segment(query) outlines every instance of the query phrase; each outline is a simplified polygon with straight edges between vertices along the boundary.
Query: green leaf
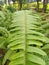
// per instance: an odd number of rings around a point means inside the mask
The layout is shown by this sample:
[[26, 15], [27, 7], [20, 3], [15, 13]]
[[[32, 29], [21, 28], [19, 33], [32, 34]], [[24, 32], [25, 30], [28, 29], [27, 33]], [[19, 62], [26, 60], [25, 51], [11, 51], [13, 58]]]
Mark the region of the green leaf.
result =
[[8, 50], [3, 59], [2, 65], [4, 65], [9, 58], [13, 52], [12, 50]]
[[32, 54], [28, 54], [27, 57], [29, 61], [42, 65], [46, 65], [45, 64], [44, 60], [43, 60], [37, 56], [36, 56]]
[[35, 47], [28, 46], [27, 51], [31, 53], [33, 53], [31, 52], [37, 53], [44, 56], [45, 54], [46, 56], [46, 53], [40, 49]]
[[[9, 30], [10, 32], [9, 44], [8, 44], [7, 48], [13, 51], [17, 51], [15, 54], [14, 52], [10, 58], [9, 58], [11, 62], [10, 61], [9, 65], [29, 65], [28, 63], [30, 62], [30, 65], [41, 65], [45, 65], [45, 61], [41, 58], [40, 59], [41, 54], [43, 56], [48, 55], [41, 49], [40, 48], [42, 45], [43, 47], [43, 44], [49, 43], [49, 39], [40, 31], [42, 31], [42, 27], [40, 27], [41, 23], [40, 22], [40, 26], [38, 20], [39, 17], [32, 16], [30, 13], [30, 11], [24, 10], [26, 11], [22, 11], [16, 12], [14, 13], [14, 17], [12, 18], [14, 18], [12, 22], [12, 25], [11, 25]], [[34, 46], [35, 44], [36, 46], [37, 47]], [[35, 54], [35, 55], [32, 54], [36, 53]]]

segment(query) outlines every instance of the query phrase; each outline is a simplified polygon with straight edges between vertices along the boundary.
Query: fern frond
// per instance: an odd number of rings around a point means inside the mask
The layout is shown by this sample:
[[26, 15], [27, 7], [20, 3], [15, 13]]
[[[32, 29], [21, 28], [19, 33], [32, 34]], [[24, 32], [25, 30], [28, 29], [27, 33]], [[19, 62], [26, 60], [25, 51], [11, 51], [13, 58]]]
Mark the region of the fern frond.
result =
[[[27, 63], [31, 62], [29, 63], [32, 65], [35, 63], [35, 65], [41, 64], [39, 65], [45, 65], [45, 61], [41, 58], [40, 59], [40, 55], [46, 56], [45, 55], [47, 54], [45, 52], [40, 49], [40, 45], [41, 46], [44, 44], [48, 44], [49, 43], [49, 39], [46, 37], [45, 37], [44, 33], [43, 35], [40, 31], [39, 32], [37, 28], [42, 29], [40, 26], [36, 25], [37, 24], [40, 22], [37, 22], [37, 18], [34, 16], [30, 15], [30, 12], [28, 11], [18, 11], [20, 12], [15, 12], [14, 14], [14, 18], [12, 22], [13, 22], [11, 25], [10, 30], [9, 30], [11, 34], [9, 39], [9, 43], [7, 47], [13, 51], [18, 51], [12, 55], [9, 59], [11, 62], [10, 61], [9, 65], [30, 65]], [[34, 46], [35, 45], [37, 46]]]

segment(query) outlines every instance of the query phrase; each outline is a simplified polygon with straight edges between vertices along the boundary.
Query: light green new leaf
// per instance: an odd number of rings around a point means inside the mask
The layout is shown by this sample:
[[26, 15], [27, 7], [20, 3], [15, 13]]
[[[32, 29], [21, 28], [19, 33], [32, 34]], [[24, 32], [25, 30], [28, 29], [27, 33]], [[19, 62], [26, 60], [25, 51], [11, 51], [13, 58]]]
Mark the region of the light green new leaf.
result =
[[[10, 31], [9, 29], [11, 36], [10, 34], [9, 42], [8, 47], [7, 45], [8, 49], [11, 49], [13, 51], [17, 51], [15, 54], [14, 52], [10, 58], [9, 58], [11, 62], [10, 61], [9, 65], [30, 65], [28, 63], [30, 62], [31, 65], [35, 64], [33, 65], [40, 65], [38, 64], [42, 65], [45, 65], [45, 61], [39, 57], [40, 55], [45, 56], [46, 54], [44, 51], [39, 48], [36, 48], [42, 46], [44, 44], [49, 43], [49, 39], [46, 37], [44, 37], [46, 36], [37, 29], [43, 30], [42, 29], [39, 25], [38, 27], [39, 23], [38, 25], [39, 21], [37, 21], [38, 17], [36, 17], [29, 14], [31, 14], [30, 11], [18, 11], [20, 12], [15, 12], [14, 14], [14, 18], [12, 22], [14, 23], [11, 24]], [[34, 47], [35, 44], [36, 47]], [[35, 56], [34, 54], [35, 52]]]

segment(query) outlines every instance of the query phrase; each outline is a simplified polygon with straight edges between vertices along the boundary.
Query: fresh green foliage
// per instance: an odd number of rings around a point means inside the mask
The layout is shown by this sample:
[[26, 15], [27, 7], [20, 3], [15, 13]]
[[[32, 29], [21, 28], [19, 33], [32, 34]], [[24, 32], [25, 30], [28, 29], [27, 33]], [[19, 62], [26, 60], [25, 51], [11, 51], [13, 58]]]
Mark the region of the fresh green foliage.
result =
[[10, 59], [9, 65], [45, 65], [45, 61], [41, 58], [39, 57], [42, 56], [46, 56], [46, 53], [40, 49], [40, 46], [43, 46], [43, 44], [49, 43], [49, 39], [46, 37], [44, 37], [46, 36], [39, 31], [39, 30], [43, 29], [39, 26], [38, 27], [39, 22], [38, 21], [39, 17], [32, 16], [30, 12], [31, 11], [18, 11], [20, 12], [15, 12], [13, 17], [14, 17], [13, 21], [11, 22], [13, 22], [10, 26], [9, 30], [10, 34], [9, 43], [7, 47], [7, 48], [11, 50], [7, 51], [7, 52], [4, 57], [2, 65], [4, 65], [8, 58], [9, 61]]
[[7, 46], [8, 44], [8, 39], [10, 35], [10, 32], [8, 31], [11, 24], [12, 18], [12, 13], [6, 10], [7, 11], [2, 12], [4, 11], [0, 11], [0, 65], [2, 65], [3, 58], [5, 54], [8, 50]]
[[5, 12], [1, 11], [0, 12], [0, 27], [6, 27], [4, 28], [8, 29], [12, 22], [12, 17], [13, 19], [12, 15], [14, 15], [8, 10], [3, 11]]
[[2, 27], [0, 27], [0, 65], [2, 65], [2, 61], [5, 53], [7, 51], [6, 47], [7, 49], [7, 43], [8, 45], [7, 41], [8, 43], [9, 34], [8, 30], [6, 28]]
[[[42, 16], [40, 16], [41, 18], [40, 17], [41, 21], [41, 27], [42, 27], [44, 31], [44, 35], [49, 38], [49, 13], [47, 14], [47, 13]], [[49, 44], [46, 44], [42, 46], [42, 48], [47, 54], [47, 56], [41, 57], [45, 60], [46, 64], [47, 65], [49, 65]]]
[[[43, 32], [44, 32], [42, 27], [41, 24], [43, 23], [40, 22], [41, 20], [39, 16], [41, 15], [38, 16], [38, 14], [35, 15], [34, 12], [32, 16], [31, 14], [32, 14], [31, 11], [26, 11], [28, 10], [24, 11], [21, 11], [13, 13], [13, 14], [8, 11], [4, 12], [4, 16], [3, 13], [0, 19], [2, 24], [2, 20], [4, 24], [7, 24], [3, 26], [2, 25], [1, 23], [1, 27], [2, 29], [0, 31], [5, 39], [6, 40], [2, 39], [0, 40], [1, 42], [2, 47], [0, 46], [2, 49], [5, 44], [5, 47], [4, 47], [6, 51], [4, 55], [3, 54], [3, 58], [2, 56], [0, 60], [1, 63], [0, 64], [3, 65], [46, 65], [46, 63], [44, 59], [41, 57], [47, 56], [47, 54], [41, 49], [41, 45], [42, 46], [46, 44], [49, 44], [49, 38], [46, 37]], [[1, 19], [3, 16], [3, 20]], [[4, 40], [5, 43], [3, 43]]]
[[[42, 27], [44, 31], [44, 35], [49, 38], [49, 13], [47, 14], [43, 14], [45, 15], [41, 16], [41, 27]], [[49, 44], [46, 44], [41, 48], [45, 50], [48, 49], [49, 49]]]
[[9, 37], [9, 32], [7, 31], [8, 30], [2, 27], [0, 27], [0, 48], [4, 48], [5, 42], [6, 40], [7, 42], [7, 38]]

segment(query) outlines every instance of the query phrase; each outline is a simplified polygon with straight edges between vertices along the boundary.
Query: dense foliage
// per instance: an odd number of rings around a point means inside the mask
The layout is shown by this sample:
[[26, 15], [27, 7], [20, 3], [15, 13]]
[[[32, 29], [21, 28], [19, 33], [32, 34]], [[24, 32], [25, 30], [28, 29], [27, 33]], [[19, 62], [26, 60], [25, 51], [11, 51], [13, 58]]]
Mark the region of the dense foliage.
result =
[[[48, 62], [48, 55], [47, 57], [48, 52], [47, 54], [49, 47], [48, 48], [49, 44], [49, 37], [46, 36], [48, 35], [47, 32], [44, 32], [49, 28], [45, 28], [48, 26], [45, 27], [45, 23], [46, 24], [49, 22], [45, 22], [48, 20], [45, 21], [44, 17], [40, 17], [42, 16], [36, 13], [32, 13], [31, 11], [21, 11], [13, 13], [7, 10], [3, 12], [1, 10], [0, 13], [0, 65], [47, 65], [45, 64], [49, 65], [47, 64]], [[47, 58], [47, 61], [46, 59], [44, 58]]]

